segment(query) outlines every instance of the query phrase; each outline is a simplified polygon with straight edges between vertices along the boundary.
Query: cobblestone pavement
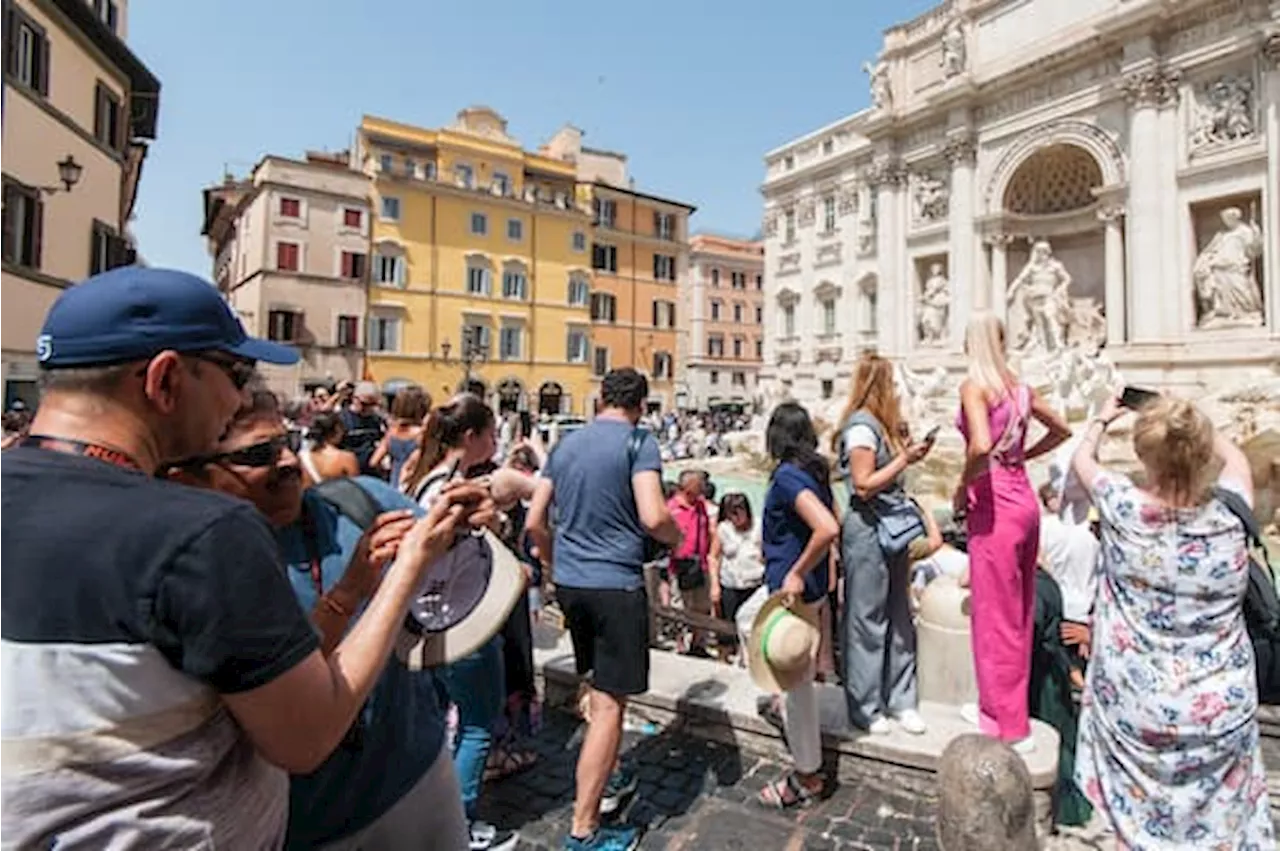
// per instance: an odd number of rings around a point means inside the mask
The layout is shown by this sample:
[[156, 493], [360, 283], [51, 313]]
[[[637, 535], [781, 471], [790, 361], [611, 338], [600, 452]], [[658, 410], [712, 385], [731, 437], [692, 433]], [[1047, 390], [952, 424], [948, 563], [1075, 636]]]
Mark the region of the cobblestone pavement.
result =
[[[752, 801], [762, 786], [783, 776], [786, 766], [765, 758], [669, 729], [648, 737], [632, 732], [624, 735], [623, 758], [635, 767], [640, 782], [638, 793], [619, 818], [644, 828], [642, 849], [810, 849], [930, 851], [937, 848], [934, 832], [935, 799], [920, 773], [886, 767], [871, 776], [844, 776], [828, 798], [804, 810], [782, 813], [765, 810]], [[481, 815], [502, 827], [520, 831], [522, 849], [559, 849], [569, 827], [580, 733], [577, 719], [561, 713], [550, 713], [536, 745], [541, 755], [537, 766], [525, 774], [488, 787], [482, 799]]]
[[[640, 789], [619, 818], [644, 829], [641, 849], [680, 851], [755, 849], [797, 851], [935, 851], [938, 847], [935, 834], [936, 793], [932, 774], [879, 764], [855, 774], [842, 766], [840, 780], [829, 782], [830, 796], [806, 809], [784, 813], [762, 809], [753, 800], [761, 788], [785, 775], [788, 767], [776, 760], [669, 728], [654, 735], [626, 732], [623, 743], [624, 760], [636, 769]], [[524, 774], [487, 787], [481, 801], [481, 816], [502, 827], [519, 831], [522, 851], [560, 849], [570, 824], [577, 756], [583, 727], [577, 718], [562, 712], [548, 712], [543, 730], [534, 744], [540, 755], [537, 765]], [[1043, 851], [1112, 851], [1115, 839], [1097, 816], [1090, 824], [1046, 838]], [[1280, 765], [1280, 742], [1266, 738], [1263, 746], [1268, 765]], [[1271, 771], [1272, 794], [1280, 798], [1280, 772]]]

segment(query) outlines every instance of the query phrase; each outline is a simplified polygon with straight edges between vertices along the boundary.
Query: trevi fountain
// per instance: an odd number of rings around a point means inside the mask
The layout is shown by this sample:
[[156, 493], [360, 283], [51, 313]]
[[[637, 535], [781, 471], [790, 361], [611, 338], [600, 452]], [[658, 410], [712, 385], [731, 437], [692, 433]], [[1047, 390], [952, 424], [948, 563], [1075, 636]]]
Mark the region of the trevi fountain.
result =
[[[1280, 164], [1280, 0], [952, 0], [885, 32], [881, 54], [864, 63], [871, 105], [765, 154], [764, 211], [766, 326], [758, 425], [783, 398], [802, 401], [826, 430], [835, 427], [858, 355], [870, 349], [895, 359], [903, 405], [918, 432], [942, 423], [942, 439], [915, 484], [927, 500], [947, 500], [960, 465], [961, 447], [954, 420], [965, 362], [961, 340], [966, 322], [978, 310], [1004, 317], [1018, 372], [1077, 425], [1122, 381], [1190, 396], [1251, 456], [1264, 518], [1280, 507]], [[1104, 450], [1112, 464], [1132, 465], [1128, 439], [1121, 433]], [[739, 457], [759, 450], [745, 434]]]

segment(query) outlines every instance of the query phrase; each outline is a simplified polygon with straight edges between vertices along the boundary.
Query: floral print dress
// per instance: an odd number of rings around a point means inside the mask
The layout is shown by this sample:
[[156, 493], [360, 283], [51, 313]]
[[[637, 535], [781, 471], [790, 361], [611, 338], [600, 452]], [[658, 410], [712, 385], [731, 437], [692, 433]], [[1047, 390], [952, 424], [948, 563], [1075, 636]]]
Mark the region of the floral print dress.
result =
[[1076, 782], [1114, 828], [1121, 848], [1148, 851], [1195, 848], [1210, 851], [1273, 851], [1275, 846], [1259, 739], [1254, 658], [1241, 610], [1249, 574], [1242, 525], [1218, 499], [1195, 508], [1173, 509], [1159, 504], [1119, 474], [1100, 473], [1090, 487], [1102, 521], [1102, 573], [1095, 610], [1093, 649], [1080, 716]]

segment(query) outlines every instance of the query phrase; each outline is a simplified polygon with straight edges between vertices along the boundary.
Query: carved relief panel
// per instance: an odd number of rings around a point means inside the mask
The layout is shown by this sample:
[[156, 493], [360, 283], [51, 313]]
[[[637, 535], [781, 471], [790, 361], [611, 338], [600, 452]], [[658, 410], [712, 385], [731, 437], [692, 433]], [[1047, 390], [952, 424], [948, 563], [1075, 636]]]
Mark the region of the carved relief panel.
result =
[[1203, 156], [1236, 143], [1255, 140], [1259, 137], [1258, 86], [1251, 70], [1240, 69], [1212, 75], [1193, 83], [1189, 88], [1191, 97], [1186, 111], [1188, 151], [1192, 157]]

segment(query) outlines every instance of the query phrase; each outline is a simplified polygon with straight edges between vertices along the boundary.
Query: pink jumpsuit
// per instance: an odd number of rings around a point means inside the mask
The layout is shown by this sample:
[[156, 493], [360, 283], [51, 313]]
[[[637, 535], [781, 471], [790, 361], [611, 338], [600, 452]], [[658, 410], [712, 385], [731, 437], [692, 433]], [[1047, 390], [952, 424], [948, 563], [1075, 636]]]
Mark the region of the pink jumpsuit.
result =
[[[973, 478], [967, 486], [967, 523], [972, 603], [971, 636], [979, 698], [980, 731], [1011, 743], [1030, 735], [1028, 703], [1033, 634], [1035, 579], [1039, 540], [1039, 506], [1024, 467], [1024, 446], [1030, 406], [1029, 388], [1019, 385], [1010, 396], [989, 407], [989, 427], [993, 442], [989, 469]], [[957, 426], [969, 440], [963, 409], [957, 417]]]

